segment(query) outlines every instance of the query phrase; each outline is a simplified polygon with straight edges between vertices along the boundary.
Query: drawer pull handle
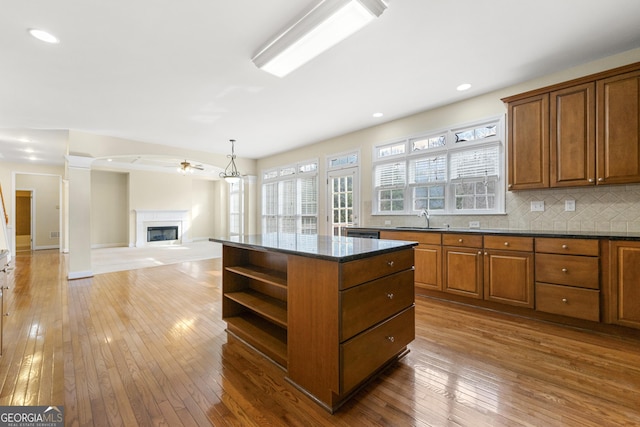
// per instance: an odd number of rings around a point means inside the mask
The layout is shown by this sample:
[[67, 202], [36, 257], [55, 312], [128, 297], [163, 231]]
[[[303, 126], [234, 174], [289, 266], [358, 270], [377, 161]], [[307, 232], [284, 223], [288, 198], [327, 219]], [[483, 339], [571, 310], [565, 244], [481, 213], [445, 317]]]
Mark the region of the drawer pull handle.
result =
[[389, 261], [387, 262], [388, 266], [393, 267], [394, 265], [394, 261]]
[[594, 181], [594, 179], [593, 178], [589, 178], [588, 181], [589, 183], [593, 183]]
[[394, 294], [392, 293], [388, 293], [387, 295], [388, 299], [392, 299], [394, 298]]
[[563, 244], [562, 247], [562, 249], [566, 249], [569, 247], [565, 244]]
[[478, 251], [478, 255], [482, 255], [482, 252], [480, 251]]
[[568, 271], [568, 269], [566, 268], [562, 268], [562, 272], [567, 273]]
[[567, 302], [568, 304], [568, 299], [566, 298], [562, 298], [562, 302], [566, 304]]
[[393, 343], [395, 340], [396, 339], [392, 336], [387, 336], [387, 338], [386, 336], [387, 340]]
[[504, 242], [504, 246], [509, 246], [509, 242]]
[[459, 241], [459, 243], [463, 243], [463, 239], [461, 238], [457, 241]]

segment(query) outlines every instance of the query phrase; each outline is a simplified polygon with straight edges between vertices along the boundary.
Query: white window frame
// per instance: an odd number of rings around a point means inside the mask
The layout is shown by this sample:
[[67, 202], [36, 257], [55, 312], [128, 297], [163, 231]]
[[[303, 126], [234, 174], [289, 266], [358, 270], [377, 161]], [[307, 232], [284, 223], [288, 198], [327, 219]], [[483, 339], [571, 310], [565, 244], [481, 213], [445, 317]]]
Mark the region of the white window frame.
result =
[[[262, 195], [261, 220], [263, 232], [285, 232], [301, 234], [317, 234], [319, 226], [318, 219], [319, 206], [318, 199], [318, 159], [312, 159], [262, 171]], [[303, 200], [302, 188], [306, 180], [315, 179], [313, 183], [314, 187], [311, 194], [311, 203], [306, 203], [307, 207], [312, 205], [315, 198], [315, 213], [311, 214], [305, 209], [305, 200]], [[295, 196], [289, 205], [285, 206], [283, 193], [286, 189], [285, 185], [293, 184]], [[267, 200], [268, 195], [267, 188], [275, 186], [275, 206], [271, 206], [276, 211], [265, 213], [268, 203], [274, 203]], [[315, 227], [309, 228], [305, 223], [307, 218], [315, 218]], [[275, 219], [275, 231], [273, 225], [267, 226], [270, 221], [272, 225]]]
[[[326, 228], [329, 235], [334, 235], [333, 226], [334, 228], [333, 216], [334, 202], [332, 198], [333, 191], [330, 185], [331, 180], [337, 176], [351, 174], [353, 177], [352, 200], [353, 205], [352, 210], [352, 220], [353, 226], [358, 226], [360, 222], [360, 199], [361, 195], [360, 180], [360, 173], [361, 153], [359, 149], [357, 150], [347, 151], [326, 156], [326, 209], [327, 213], [326, 222]], [[339, 229], [339, 234], [343, 231]]]
[[[441, 181], [444, 186], [444, 209], [428, 209], [430, 214], [441, 215], [462, 215], [505, 214], [505, 164], [504, 160], [505, 146], [504, 142], [505, 128], [504, 116], [496, 116], [444, 129], [436, 130], [400, 139], [374, 147], [373, 157], [372, 184], [373, 189], [372, 204], [372, 215], [414, 215], [422, 211], [422, 206], [416, 206], [415, 189], [421, 187], [438, 186]], [[457, 153], [486, 148], [497, 148], [497, 173], [483, 179], [465, 178], [460, 179], [450, 176], [452, 157]], [[455, 190], [457, 184], [475, 182], [477, 186], [481, 180], [487, 189], [493, 188], [494, 205], [492, 209], [457, 208]], [[412, 167], [417, 160], [445, 157], [444, 173], [429, 175], [432, 179], [437, 176], [437, 180], [428, 180], [424, 184], [412, 182]], [[381, 186], [377, 174], [379, 168], [393, 164], [404, 164], [405, 172], [404, 184]], [[392, 188], [403, 191], [404, 205], [402, 210], [390, 211], [380, 209], [380, 192]], [[479, 129], [496, 124], [496, 135], [461, 141], [456, 143], [456, 133]], [[434, 138], [434, 147], [412, 151], [414, 141], [427, 139]], [[436, 141], [443, 134], [446, 138], [446, 144], [440, 147]], [[440, 200], [439, 195], [432, 198]], [[404, 145], [404, 149], [398, 148]]]
[[[231, 236], [244, 234], [244, 179], [240, 179], [237, 183], [230, 183], [228, 187], [229, 191], [228, 192], [229, 200], [228, 198], [229, 208], [229, 233]], [[237, 222], [238, 230], [233, 230], [234, 219], [234, 215]], [[237, 213], [234, 207], [234, 196], [237, 197]]]

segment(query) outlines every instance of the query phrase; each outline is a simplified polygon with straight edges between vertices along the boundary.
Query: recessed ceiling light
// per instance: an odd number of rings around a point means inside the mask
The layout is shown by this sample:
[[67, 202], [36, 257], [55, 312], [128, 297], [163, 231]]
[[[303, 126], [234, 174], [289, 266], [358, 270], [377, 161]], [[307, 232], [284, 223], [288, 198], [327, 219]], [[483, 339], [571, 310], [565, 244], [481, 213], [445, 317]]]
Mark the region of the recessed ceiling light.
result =
[[373, 114], [373, 117], [378, 118], [382, 117], [384, 114], [380, 112], [377, 112]]
[[37, 159], [37, 157], [32, 155], [33, 156], [29, 156], [29, 160], [34, 161], [38, 160]]
[[461, 84], [455, 88], [459, 91], [465, 91], [471, 88], [471, 84], [467, 83], [463, 83], [465, 84]]
[[34, 153], [35, 151], [31, 148], [26, 148], [24, 151], [27, 153]]
[[43, 30], [35, 29], [29, 29], [29, 32], [32, 36], [41, 41], [52, 44], [56, 44], [59, 43], [59, 39], [53, 35]]

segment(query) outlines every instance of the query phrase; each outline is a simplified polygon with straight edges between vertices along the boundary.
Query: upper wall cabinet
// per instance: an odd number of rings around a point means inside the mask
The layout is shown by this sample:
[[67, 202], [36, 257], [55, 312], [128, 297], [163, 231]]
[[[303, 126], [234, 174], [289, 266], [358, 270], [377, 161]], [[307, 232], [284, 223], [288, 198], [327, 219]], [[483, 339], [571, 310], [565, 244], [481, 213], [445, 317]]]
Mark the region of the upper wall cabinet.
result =
[[541, 94], [508, 103], [508, 190], [516, 190], [549, 187], [549, 94]]
[[613, 184], [635, 183], [640, 182], [640, 71], [635, 71], [597, 81], [597, 140], [598, 144], [597, 161], [598, 183]]
[[640, 183], [640, 62], [631, 65], [503, 99], [507, 105], [508, 117], [508, 190], [517, 190], [611, 184]]

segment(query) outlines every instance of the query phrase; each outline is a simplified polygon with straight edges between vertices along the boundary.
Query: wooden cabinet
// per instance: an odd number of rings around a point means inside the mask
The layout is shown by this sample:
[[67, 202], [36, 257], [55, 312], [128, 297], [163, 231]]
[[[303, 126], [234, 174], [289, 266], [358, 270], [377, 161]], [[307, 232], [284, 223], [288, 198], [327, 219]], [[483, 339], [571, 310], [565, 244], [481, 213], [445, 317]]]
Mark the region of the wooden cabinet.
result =
[[390, 231], [384, 230], [380, 232], [380, 239], [415, 241], [419, 243], [414, 249], [415, 281], [415, 293], [420, 295], [422, 290], [431, 290], [442, 291], [442, 256], [441, 233], [436, 232], [396, 231]]
[[513, 190], [518, 190], [549, 187], [549, 94], [541, 94], [508, 103], [508, 189]]
[[598, 183], [613, 184], [635, 183], [640, 182], [640, 71], [635, 71], [600, 80], [597, 82], [598, 156], [597, 161]]
[[443, 235], [443, 291], [450, 293], [477, 299], [483, 299], [483, 288], [482, 235], [463, 234], [453, 233], [447, 233]]
[[610, 274], [610, 289], [611, 295], [610, 302], [611, 308], [610, 307], [611, 318], [608, 320], [612, 323], [635, 328], [640, 328], [640, 242], [616, 241], [610, 242], [610, 259], [611, 263]]
[[536, 310], [561, 315], [594, 321], [600, 321], [600, 277], [599, 240], [593, 239], [535, 238], [535, 274], [536, 282], [535, 286]]
[[287, 252], [269, 251], [254, 245], [244, 246], [226, 245], [224, 240], [214, 240], [223, 243], [223, 298], [222, 309], [228, 332], [244, 341], [286, 369], [288, 380], [332, 413], [355, 391], [388, 364], [392, 363], [407, 352], [407, 345], [414, 339], [415, 333], [413, 249], [409, 244], [395, 250], [388, 247], [370, 255], [342, 262], [338, 259], [294, 254], [287, 246]]
[[222, 312], [223, 318], [227, 323], [227, 330], [248, 343], [282, 366], [287, 367], [287, 258], [284, 254], [262, 251], [241, 249], [223, 245], [223, 291]]
[[534, 308], [534, 267], [533, 238], [529, 237], [499, 236], [484, 236], [484, 299], [505, 304], [530, 308]]
[[508, 190], [517, 190], [594, 185], [636, 183], [640, 182], [640, 63], [639, 63], [502, 99], [507, 104], [508, 142]]
[[288, 330], [289, 347], [288, 376], [293, 383], [316, 399], [332, 412], [358, 387], [383, 366], [401, 355], [414, 337], [415, 331], [413, 306], [414, 302], [413, 249], [404, 250], [343, 263], [300, 256], [289, 255], [288, 281], [289, 285]]
[[587, 83], [551, 92], [550, 101], [550, 187], [559, 187], [593, 185], [595, 181], [595, 93], [595, 83]]

